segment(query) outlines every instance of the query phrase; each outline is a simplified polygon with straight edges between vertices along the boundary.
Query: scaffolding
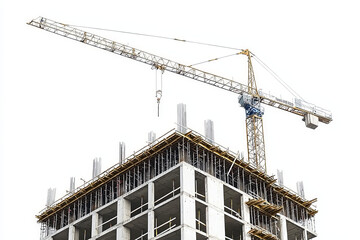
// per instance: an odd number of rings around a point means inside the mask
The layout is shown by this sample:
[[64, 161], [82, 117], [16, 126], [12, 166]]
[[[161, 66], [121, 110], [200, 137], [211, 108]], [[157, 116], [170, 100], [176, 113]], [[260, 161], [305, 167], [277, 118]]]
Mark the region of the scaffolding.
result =
[[[191, 130], [184, 133], [179, 132], [173, 129], [143, 148], [136, 152], [120, 163], [113, 166], [86, 183], [44, 209], [36, 216], [41, 224], [42, 236], [48, 236], [52, 232], [64, 227], [95, 210], [111, 202], [124, 194], [129, 192], [175, 166], [181, 162], [185, 162], [219, 179], [233, 187], [242, 191], [254, 198], [247, 202], [250, 209], [250, 223], [255, 227], [249, 233], [260, 239], [276, 239], [279, 235], [278, 224], [279, 220], [275, 215], [279, 213], [306, 227], [313, 226], [313, 217], [318, 211], [311, 206], [317, 199], [307, 201], [292, 191], [276, 184], [274, 177], [259, 171], [243, 158], [218, 144], [208, 141], [207, 138]], [[224, 211], [241, 219], [240, 211], [233, 208], [231, 199], [229, 204], [224, 207]], [[200, 176], [196, 179], [196, 197], [201, 200], [205, 200], [204, 190], [197, 183], [202, 181]], [[173, 182], [171, 190], [158, 201], [162, 201], [169, 197], [176, 195], [180, 191], [178, 185]], [[205, 226], [199, 212], [197, 224], [200, 230]], [[147, 203], [142, 201], [134, 211], [141, 211]], [[164, 226], [169, 224], [174, 227], [171, 218]], [[265, 236], [259, 232], [271, 234]], [[157, 228], [163, 227], [162, 222]]]

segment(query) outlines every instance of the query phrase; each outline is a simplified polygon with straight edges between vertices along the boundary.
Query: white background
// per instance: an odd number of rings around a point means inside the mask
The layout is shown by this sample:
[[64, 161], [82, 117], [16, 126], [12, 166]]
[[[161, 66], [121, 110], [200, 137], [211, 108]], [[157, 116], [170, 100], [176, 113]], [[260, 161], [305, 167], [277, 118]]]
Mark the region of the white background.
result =
[[[147, 144], [147, 133], [152, 130], [159, 136], [173, 128], [176, 120], [176, 104], [182, 102], [187, 104], [189, 127], [203, 133], [203, 120], [211, 118], [215, 123], [215, 141], [235, 151], [246, 151], [245, 118], [244, 110], [238, 106], [236, 95], [168, 72], [163, 75], [163, 95], [159, 119], [156, 112], [155, 87], [155, 71], [148, 66], [26, 25], [31, 19], [41, 16], [64, 23], [152, 34], [240, 48], [248, 48], [269, 66], [306, 100], [332, 111], [334, 121], [327, 125], [321, 124], [316, 130], [306, 129], [300, 117], [269, 107], [265, 109], [264, 123], [268, 173], [275, 174], [277, 169], [283, 169], [285, 185], [295, 190], [297, 181], [304, 180], [305, 194], [308, 199], [318, 198], [317, 206], [316, 227], [320, 240], [337, 239], [351, 239], [360, 210], [350, 202], [360, 197], [358, 190], [358, 108], [357, 97], [359, 82], [359, 15], [356, 1], [242, 1], [71, 1], [8, 1], [0, 2], [0, 58], [1, 133], [0, 180], [0, 239], [39, 239], [39, 228], [35, 216], [44, 207], [48, 187], [57, 187], [57, 197], [61, 197], [69, 187], [69, 178], [75, 175], [77, 185], [91, 178], [93, 157], [102, 157], [103, 170], [118, 162], [118, 141], [126, 141], [127, 155]], [[105, 37], [186, 64], [190, 64], [237, 52], [236, 51], [116, 33], [88, 30]], [[245, 56], [236, 56], [197, 67], [246, 84], [247, 78]], [[286, 91], [254, 61], [254, 68], [258, 87], [287, 99]]]

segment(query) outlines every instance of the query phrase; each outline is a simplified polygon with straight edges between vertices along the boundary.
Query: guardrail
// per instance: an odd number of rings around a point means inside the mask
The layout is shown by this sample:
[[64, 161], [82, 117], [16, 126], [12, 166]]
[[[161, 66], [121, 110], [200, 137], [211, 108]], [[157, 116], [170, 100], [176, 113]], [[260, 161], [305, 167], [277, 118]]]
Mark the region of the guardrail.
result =
[[[172, 225], [171, 226], [172, 220], [173, 222], [176, 218], [175, 216], [174, 218], [170, 218], [170, 220], [158, 226], [155, 226], [154, 230], [155, 232], [155, 236], [158, 236], [163, 234], [169, 231], [176, 226], [176, 224]], [[161, 233], [158, 233], [158, 229], [166, 225], [167, 224], [169, 224], [169, 228], [165, 229], [166, 230], [159, 232]], [[156, 220], [156, 225], [157, 223], [157, 218]]]

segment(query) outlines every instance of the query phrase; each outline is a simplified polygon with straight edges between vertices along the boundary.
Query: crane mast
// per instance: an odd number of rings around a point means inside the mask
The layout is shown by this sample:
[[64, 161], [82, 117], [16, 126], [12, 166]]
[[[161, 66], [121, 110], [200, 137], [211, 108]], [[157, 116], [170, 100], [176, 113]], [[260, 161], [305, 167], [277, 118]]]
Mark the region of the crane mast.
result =
[[264, 113], [263, 109], [260, 104], [260, 97], [257, 88], [255, 77], [251, 60], [251, 54], [249, 50], [245, 50], [244, 53], [248, 59], [248, 94], [244, 93], [240, 94], [239, 99], [239, 104], [245, 109], [246, 117], [246, 130], [247, 142], [248, 158], [249, 162], [254, 164], [260, 172], [266, 172], [266, 164], [265, 147], [263, 126], [263, 122], [262, 117]]
[[240, 54], [246, 55], [248, 59], [248, 84], [245, 85], [229, 79], [210, 73], [161, 57], [146, 52], [84, 31], [43, 17], [39, 17], [27, 23], [30, 25], [98, 48], [150, 65], [154, 69], [171, 72], [235, 93], [239, 95], [239, 104], [245, 109], [246, 117], [246, 126], [248, 157], [249, 163], [255, 167], [260, 172], [266, 172], [266, 165], [265, 148], [262, 116], [264, 112], [261, 104], [265, 104], [280, 109], [303, 117], [308, 127], [315, 129], [318, 121], [328, 124], [332, 121], [332, 116], [330, 112], [309, 103], [299, 101], [294, 103], [277, 98], [273, 96], [262, 93], [257, 89], [253, 67], [251, 61], [252, 53], [248, 50], [243, 50]]

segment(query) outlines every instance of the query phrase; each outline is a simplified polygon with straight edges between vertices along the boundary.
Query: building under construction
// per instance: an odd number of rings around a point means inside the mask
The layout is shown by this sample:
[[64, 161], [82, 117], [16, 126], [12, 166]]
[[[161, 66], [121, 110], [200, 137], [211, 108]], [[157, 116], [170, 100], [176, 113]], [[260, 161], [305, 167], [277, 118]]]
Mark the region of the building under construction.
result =
[[119, 163], [100, 174], [87, 183], [47, 207], [37, 217], [41, 225], [41, 239], [52, 240], [138, 240], [155, 239], [168, 240], [213, 239], [254, 240], [259, 239], [304, 240], [316, 237], [314, 222], [314, 216], [318, 211], [311, 206], [317, 199], [309, 201], [278, 183], [275, 178], [257, 170], [257, 168], [240, 156], [217, 144], [210, 138], [185, 128], [173, 130], [160, 137], [126, 159], [121, 158]]
[[[152, 139], [146, 147], [124, 160], [123, 150], [120, 163], [101, 173], [98, 166], [101, 159], [94, 161], [93, 179], [76, 190], [72, 187], [69, 194], [55, 202], [53, 191], [49, 190], [48, 207], [37, 216], [41, 226], [41, 239], [64, 240], [76, 240], [99, 239], [106, 240], [175, 239], [218, 239], [255, 240], [259, 239], [272, 240], [307, 240], [315, 237], [314, 215], [318, 212], [312, 205], [317, 199], [309, 200], [304, 199], [303, 189], [299, 183], [298, 194], [284, 187], [280, 176], [278, 183], [274, 177], [267, 174], [263, 125], [264, 105], [279, 109], [302, 117], [307, 127], [313, 129], [318, 127], [319, 122], [327, 124], [332, 121], [332, 113], [305, 101], [293, 91], [295, 98], [292, 102], [258, 90], [252, 64], [252, 59], [265, 64], [246, 48], [232, 55], [241, 55], [246, 57], [248, 65], [248, 81], [247, 85], [192, 67], [194, 65], [182, 64], [79, 29], [69, 25], [41, 17], [29, 21], [29, 25], [151, 66], [156, 71], [173, 73], [185, 77], [237, 94], [240, 106], [244, 108], [246, 117], [247, 159], [224, 148], [214, 142], [210, 122], [205, 137], [186, 128], [186, 115], [181, 104], [178, 110], [178, 129], [170, 132], [156, 140]], [[157, 86], [156, 97], [159, 105], [163, 90]]]

